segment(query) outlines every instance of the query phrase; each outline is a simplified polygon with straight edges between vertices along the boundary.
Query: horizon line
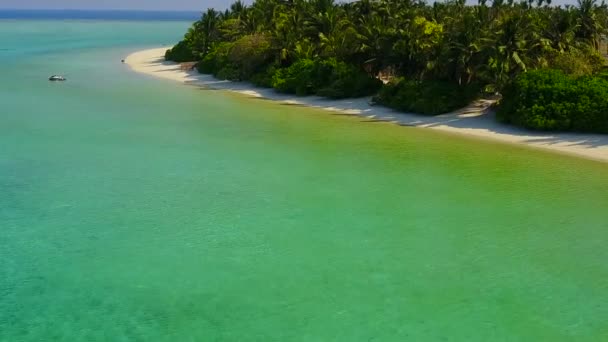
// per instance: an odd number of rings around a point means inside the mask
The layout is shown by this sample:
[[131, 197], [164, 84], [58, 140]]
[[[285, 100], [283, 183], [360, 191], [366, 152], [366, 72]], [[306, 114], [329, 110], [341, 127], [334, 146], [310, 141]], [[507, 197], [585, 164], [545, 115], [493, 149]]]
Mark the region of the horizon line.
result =
[[163, 9], [89, 9], [67, 8], [58, 9], [56, 8], [37, 8], [33, 9], [21, 8], [6, 8], [0, 7], [0, 11], [24, 11], [28, 12], [39, 11], [64, 11], [87, 12], [151, 12], [162, 13], [166, 12], [183, 13], [199, 13], [205, 10], [185, 10]]

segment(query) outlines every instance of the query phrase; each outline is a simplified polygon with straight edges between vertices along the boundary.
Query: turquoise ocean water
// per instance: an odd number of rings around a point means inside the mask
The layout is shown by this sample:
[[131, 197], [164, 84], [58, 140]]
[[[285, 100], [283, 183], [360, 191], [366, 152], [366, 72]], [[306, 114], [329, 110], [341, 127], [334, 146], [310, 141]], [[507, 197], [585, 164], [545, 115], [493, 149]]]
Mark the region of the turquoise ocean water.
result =
[[[176, 42], [190, 23], [170, 22], [4, 20], [0, 22], [0, 316], [0, 341], [600, 341], [608, 339], [608, 165], [566, 156], [354, 118], [186, 86], [133, 73], [119, 61], [131, 51]], [[68, 75], [68, 83], [50, 83], [45, 79], [54, 72]]]

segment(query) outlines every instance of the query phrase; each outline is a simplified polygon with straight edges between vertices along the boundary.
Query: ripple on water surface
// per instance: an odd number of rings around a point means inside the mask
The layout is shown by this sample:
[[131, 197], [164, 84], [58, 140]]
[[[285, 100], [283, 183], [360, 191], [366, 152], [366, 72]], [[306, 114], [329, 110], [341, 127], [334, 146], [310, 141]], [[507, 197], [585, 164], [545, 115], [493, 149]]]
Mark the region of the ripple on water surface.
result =
[[[608, 204], [608, 180], [604, 164], [516, 147], [380, 123], [361, 123], [359, 119], [180, 86], [132, 74], [116, 62], [126, 52], [111, 43], [111, 30], [106, 27], [98, 50], [76, 48], [68, 54], [79, 58], [32, 56], [23, 61], [29, 68], [0, 68], [12, 80], [10, 90], [0, 93], [0, 232], [0, 341], [70, 340], [221, 341], [376, 341], [601, 340], [607, 335], [608, 285], [606, 211]], [[70, 74], [70, 81], [59, 87], [34, 81], [49, 68]], [[127, 40], [152, 39], [145, 30], [124, 30]], [[183, 31], [164, 23], [178, 37]], [[65, 39], [87, 39], [76, 32]]]

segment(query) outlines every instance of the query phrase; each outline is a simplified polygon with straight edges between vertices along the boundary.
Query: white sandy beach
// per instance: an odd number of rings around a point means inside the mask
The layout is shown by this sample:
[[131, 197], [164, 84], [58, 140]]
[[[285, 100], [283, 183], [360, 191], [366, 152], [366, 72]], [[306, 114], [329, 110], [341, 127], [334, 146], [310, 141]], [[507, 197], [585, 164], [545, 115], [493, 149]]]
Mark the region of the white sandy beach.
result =
[[181, 71], [179, 64], [164, 61], [164, 54], [167, 47], [134, 52], [124, 60], [134, 71], [158, 77], [199, 86], [236, 92], [250, 96], [266, 98], [272, 100], [362, 116], [375, 121], [386, 121], [401, 125], [428, 128], [509, 143], [521, 144], [579, 156], [608, 163], [608, 136], [595, 134], [555, 133], [533, 132], [498, 123], [488, 109], [491, 101], [481, 101], [461, 110], [452, 113], [435, 116], [426, 116], [396, 112], [385, 107], [369, 105], [369, 98], [334, 100], [314, 96], [306, 97], [299, 97], [277, 93], [272, 89], [260, 88], [246, 82], [236, 82], [217, 80], [213, 76], [200, 74], [196, 71]]

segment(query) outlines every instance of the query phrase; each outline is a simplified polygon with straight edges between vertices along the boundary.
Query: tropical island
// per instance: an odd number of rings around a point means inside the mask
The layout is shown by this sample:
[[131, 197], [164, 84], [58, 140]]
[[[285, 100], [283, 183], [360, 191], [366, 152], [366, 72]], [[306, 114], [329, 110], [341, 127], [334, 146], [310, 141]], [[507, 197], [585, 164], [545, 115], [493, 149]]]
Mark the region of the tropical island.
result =
[[[139, 20], [137, 11], [127, 20], [102, 11], [94, 20], [70, 19], [52, 11], [49, 18], [0, 20], [0, 61], [5, 91], [0, 91], [0, 204], [2, 276], [0, 280], [0, 341], [122, 341], [336, 341], [603, 341], [608, 335], [608, 231], [605, 224], [608, 199], [608, 134], [532, 130], [496, 120], [497, 92], [506, 98], [508, 85], [500, 89], [487, 81], [466, 107], [438, 115], [408, 113], [372, 102], [387, 86], [414, 79], [395, 67], [369, 68], [369, 58], [359, 65], [338, 59], [379, 90], [362, 97], [336, 98], [283, 92], [246, 81], [223, 80], [192, 68], [205, 58], [199, 54], [187, 62], [165, 61], [166, 50], [179, 41], [200, 12], [188, 20]], [[472, 82], [436, 78], [429, 70], [416, 82], [466, 86]], [[271, 56], [261, 72], [276, 62], [287, 71], [298, 62], [283, 60], [280, 53]], [[601, 80], [602, 69], [577, 76], [560, 71], [568, 79]], [[144, 10], [156, 4], [172, 8], [191, 0], [140, 3]], [[68, 82], [50, 83], [46, 77], [55, 73], [67, 76]], [[521, 75], [557, 69], [526, 66]], [[118, 4], [120, 0], [90, 1], [79, 6]], [[528, 145], [572, 153], [579, 157], [540, 151]], [[328, 58], [316, 55], [312, 63], [327, 63]], [[340, 86], [335, 81], [318, 89]]]
[[608, 17], [608, 7], [593, 0], [578, 0], [577, 6], [555, 7], [548, 1], [480, 1], [478, 5], [468, 6], [463, 0], [429, 4], [423, 1], [365, 0], [347, 3], [336, 3], [332, 0], [257, 0], [249, 7], [239, 0], [222, 13], [210, 8], [191, 27], [180, 42], [166, 53], [166, 59], [177, 62], [198, 61], [198, 72], [229, 80], [247, 81], [285, 93], [341, 98], [374, 95], [375, 102], [401, 111], [432, 115], [449, 112], [465, 106], [477, 98], [496, 93], [503, 94], [498, 104], [498, 120], [532, 129], [608, 133], [608, 74], [604, 72], [605, 61], [600, 51]]

